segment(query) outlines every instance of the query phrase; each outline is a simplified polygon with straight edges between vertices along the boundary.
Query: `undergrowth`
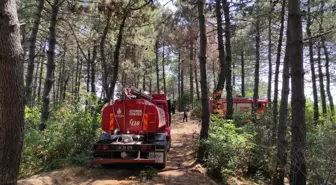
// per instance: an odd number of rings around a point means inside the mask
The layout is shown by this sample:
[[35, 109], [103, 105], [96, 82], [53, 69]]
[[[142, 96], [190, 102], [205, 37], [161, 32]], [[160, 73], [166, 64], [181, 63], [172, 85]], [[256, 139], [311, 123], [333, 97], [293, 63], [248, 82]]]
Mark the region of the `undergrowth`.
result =
[[[20, 170], [20, 178], [30, 176], [40, 172], [47, 171], [63, 167], [66, 165], [80, 165], [87, 164], [91, 157], [91, 149], [100, 132], [100, 113], [95, 110], [88, 110], [83, 106], [60, 105], [50, 113], [50, 117], [47, 123], [47, 129], [43, 132], [38, 131], [38, 127], [41, 122], [41, 116], [39, 107], [26, 108], [25, 113], [25, 129], [24, 142]], [[91, 107], [96, 107], [96, 105], [92, 105]]]

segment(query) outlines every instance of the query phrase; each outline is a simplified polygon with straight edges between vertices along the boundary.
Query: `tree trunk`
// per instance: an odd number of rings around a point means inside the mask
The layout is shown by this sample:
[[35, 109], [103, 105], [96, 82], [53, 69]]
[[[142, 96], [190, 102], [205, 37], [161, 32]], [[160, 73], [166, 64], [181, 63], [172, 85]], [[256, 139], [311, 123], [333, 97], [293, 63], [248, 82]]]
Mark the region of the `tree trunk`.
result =
[[324, 84], [323, 74], [322, 70], [321, 57], [321, 49], [320, 42], [319, 42], [317, 47], [318, 52], [317, 57], [318, 55], [318, 64], [319, 78], [320, 92], [321, 96], [322, 112], [325, 116], [327, 113], [326, 98]]
[[[233, 106], [232, 87], [232, 76], [231, 78], [232, 70], [232, 61], [231, 46], [231, 42], [230, 23], [230, 17], [229, 2], [226, 1], [228, 0], [222, 0], [224, 13], [225, 21], [225, 37], [226, 43], [225, 41], [226, 57], [226, 63], [225, 61], [226, 68], [225, 72], [226, 78], [226, 83], [227, 103], [227, 109], [226, 118], [228, 119], [232, 119], [233, 117]], [[259, 37], [258, 34], [257, 37]], [[256, 62], [259, 63], [259, 62], [260, 61]], [[258, 55], [257, 58], [259, 57]], [[259, 70], [259, 65], [258, 68]]]
[[162, 58], [163, 56], [162, 61], [162, 65], [163, 69], [162, 67], [163, 73], [163, 78], [164, 90], [164, 94], [167, 95], [166, 86], [165, 71], [165, 47], [163, 44], [163, 49]]
[[215, 60], [212, 60], [212, 68], [213, 74], [213, 78], [214, 90], [216, 87], [216, 77], [215, 64]]
[[90, 91], [90, 84], [91, 76], [90, 78], [91, 72], [91, 66], [90, 62], [91, 58], [90, 47], [88, 50], [88, 60], [86, 62], [87, 66], [86, 64], [86, 72], [87, 76], [86, 83], [87, 93], [91, 92]]
[[[255, 39], [256, 39], [255, 43], [256, 51], [255, 55], [256, 57], [255, 69], [254, 86], [254, 90], [253, 99], [254, 103], [253, 108], [253, 115], [255, 119], [257, 115], [258, 106], [259, 90], [259, 76], [260, 58], [260, 19], [261, 18], [257, 17], [256, 24], [256, 34]], [[256, 4], [259, 6], [259, 1], [257, 0]], [[259, 9], [258, 7], [257, 9]]]
[[279, 78], [280, 62], [282, 46], [283, 37], [284, 25], [285, 14], [286, 0], [282, 0], [281, 18], [280, 23], [280, 31], [278, 41], [277, 53], [276, 58], [276, 65], [274, 83], [274, 87], [273, 106], [273, 118], [272, 135], [272, 139], [275, 144], [276, 138], [276, 134], [278, 122], [278, 88]]
[[316, 125], [318, 124], [319, 114], [317, 89], [316, 80], [314, 61], [313, 40], [312, 42], [311, 28], [310, 30], [310, 28], [312, 23], [311, 20], [311, 5], [310, 7], [311, 0], [308, 0], [307, 9], [307, 23], [306, 30], [308, 39], [309, 38], [308, 42], [309, 48], [310, 67], [311, 70], [312, 84], [313, 95], [314, 107], [314, 124]]
[[[102, 83], [103, 88], [102, 92], [105, 92], [106, 97], [108, 93], [108, 70], [109, 72], [108, 68], [105, 53], [105, 42], [110, 25], [110, 22], [112, 14], [112, 10], [108, 9], [106, 24], [106, 25], [103, 32], [100, 43], [100, 55], [102, 63], [103, 72]], [[108, 98], [107, 96], [106, 98]]]
[[155, 57], [156, 67], [156, 73], [157, 89], [157, 94], [160, 94], [160, 85], [159, 80], [160, 82], [159, 73], [159, 64], [158, 66], [159, 55], [158, 51], [159, 43], [158, 38], [156, 38], [155, 47], [155, 51], [156, 59]]
[[178, 50], [178, 97], [179, 105], [179, 109], [180, 111], [182, 106], [181, 101], [182, 103], [181, 98], [181, 67], [180, 52], [180, 47]]
[[32, 106], [34, 106], [36, 102], [36, 97], [38, 84], [37, 83], [39, 73], [40, 67], [41, 64], [42, 66], [42, 57], [39, 57], [39, 62], [38, 60], [37, 66], [35, 70], [33, 85], [34, 90], [33, 88], [32, 100], [31, 103], [32, 101]]
[[40, 20], [44, 5], [44, 0], [38, 0], [37, 4], [37, 8], [35, 13], [34, 22], [30, 38], [29, 47], [29, 52], [28, 67], [27, 71], [26, 80], [25, 94], [26, 104], [29, 106], [31, 103], [32, 85], [34, 66], [35, 52], [36, 44], [36, 40], [39, 28]]
[[244, 55], [244, 51], [242, 48], [241, 55], [241, 89], [242, 97], [245, 97], [245, 68], [244, 70], [245, 66]]
[[80, 88], [81, 82], [82, 70], [83, 60], [81, 59], [79, 59], [79, 70], [77, 79], [76, 84], [76, 104], [79, 103], [80, 99]]
[[291, 72], [292, 76], [291, 80], [292, 98], [291, 96], [292, 118], [291, 132], [292, 140], [291, 159], [290, 182], [291, 185], [305, 185], [307, 177], [305, 157], [306, 141], [305, 109], [304, 79], [303, 56], [302, 22], [301, 20], [300, 1], [298, 0], [290, 0], [288, 3], [288, 28], [287, 35], [288, 51], [289, 62], [291, 65]]
[[56, 37], [56, 33], [57, 17], [59, 10], [59, 4], [60, 0], [54, 0], [53, 3], [51, 10], [51, 19], [49, 29], [49, 36], [48, 40], [49, 46], [47, 53], [47, 70], [43, 94], [43, 104], [41, 117], [42, 123], [42, 125], [40, 125], [40, 130], [44, 130], [46, 126], [45, 123], [49, 118], [50, 95], [50, 93], [52, 86], [53, 82], [54, 84], [53, 74], [55, 66], [55, 53]]
[[127, 6], [123, 16], [122, 21], [119, 27], [118, 35], [113, 57], [114, 67], [113, 66], [112, 76], [110, 84], [110, 87], [108, 95], [108, 100], [110, 100], [113, 98], [115, 86], [117, 80], [119, 68], [119, 59], [121, 44], [122, 44], [123, 34], [124, 29], [126, 20], [128, 16], [128, 12]]
[[193, 109], [194, 105], [194, 92], [193, 77], [193, 65], [194, 55], [193, 57], [194, 50], [193, 41], [191, 41], [190, 46], [190, 60], [189, 69], [190, 85], [190, 103]]
[[[208, 89], [207, 84], [206, 63], [206, 57], [207, 41], [205, 25], [205, 19], [203, 11], [204, 11], [204, 0], [197, 0], [198, 10], [198, 15], [200, 31], [200, 54], [199, 58], [200, 64], [201, 84], [202, 104], [202, 121], [200, 135], [200, 139], [201, 141], [208, 138], [209, 125], [210, 119], [210, 114], [208, 100]], [[205, 147], [206, 146], [202, 145], [199, 148], [198, 155], [198, 159], [200, 162], [204, 162], [205, 152]]]
[[[197, 67], [196, 63], [196, 59], [195, 57], [194, 64], [194, 69], [195, 81], [196, 87], [197, 101], [201, 100], [200, 99], [199, 85], [198, 78]], [[196, 46], [195, 49], [195, 55], [193, 56], [196, 56]]]
[[93, 49], [93, 56], [90, 62], [91, 62], [91, 92], [95, 97], [96, 93], [96, 79], [95, 81], [96, 73], [96, 66], [97, 50], [97, 46], [95, 45]]
[[[321, 43], [319, 43], [318, 48], [318, 67], [319, 71], [320, 87], [321, 96], [322, 106], [322, 111], [326, 116], [327, 112], [326, 95], [324, 87], [324, 83], [321, 60], [321, 47], [323, 47]], [[323, 20], [324, 6], [324, 1], [322, 0], [321, 3], [320, 14], [321, 18], [319, 26], [319, 29], [320, 33], [324, 33], [322, 32], [324, 31], [322, 26], [324, 22]], [[324, 43], [324, 36], [321, 36], [321, 41]], [[325, 47], [324, 49], [324, 51], [326, 51]], [[325, 44], [323, 44], [324, 46], [326, 45]]]
[[19, 174], [19, 168], [23, 141], [24, 127], [24, 90], [23, 67], [23, 50], [21, 46], [20, 29], [20, 24], [17, 15], [16, 1], [12, 0], [2, 0], [0, 3], [0, 60], [0, 117], [0, 180], [1, 184], [10, 185], [15, 185]]
[[[269, 69], [268, 74], [268, 81], [267, 96], [268, 102], [271, 102], [271, 98], [272, 78], [272, 28], [272, 17], [273, 7], [270, 12], [268, 16], [268, 65]], [[272, 0], [270, 0], [270, 6], [272, 7]]]
[[181, 66], [182, 64], [181, 69], [181, 87], [180, 91], [181, 93], [180, 106], [180, 110], [182, 111], [184, 107], [185, 106], [183, 101], [184, 95], [184, 73], [183, 60], [181, 60]]
[[[67, 36], [64, 40], [63, 47], [63, 54], [62, 56], [60, 69], [59, 80], [60, 84], [59, 82], [60, 92], [60, 96], [62, 96], [64, 90], [63, 90], [65, 74], [65, 63], [66, 59], [67, 47]], [[63, 99], [61, 98], [60, 98], [61, 100]]]
[[325, 66], [326, 70], [326, 88], [329, 101], [329, 104], [332, 115], [333, 117], [335, 114], [333, 99], [330, 88], [330, 81], [329, 64], [329, 54], [325, 43], [325, 39], [323, 35], [322, 38], [322, 47], [323, 47], [326, 60]]
[[290, 75], [288, 53], [288, 45], [286, 45], [286, 49], [284, 62], [283, 73], [283, 79], [281, 97], [280, 111], [279, 122], [278, 130], [277, 149], [276, 160], [277, 158], [276, 168], [276, 172], [273, 177], [273, 185], [284, 185], [284, 179], [286, 174], [287, 154], [287, 142], [286, 138], [288, 117], [288, 107], [289, 85], [289, 81]]
[[[217, 28], [217, 33], [218, 45], [219, 55], [220, 69], [220, 73], [218, 76], [218, 80], [215, 91], [216, 92], [222, 91], [214, 98], [217, 100], [221, 98], [221, 97], [225, 82], [225, 59], [225, 55], [223, 37], [222, 19], [221, 8], [221, 0], [216, 0], [216, 10]], [[224, 3], [223, 6], [225, 6]]]
[[41, 101], [41, 94], [42, 80], [43, 76], [44, 62], [44, 58], [46, 57], [42, 56], [40, 69], [39, 78], [39, 83], [37, 93], [37, 103], [39, 104]]
[[[143, 91], [146, 91], [146, 77], [147, 71], [145, 68], [144, 72], [145, 71], [143, 75], [143, 80], [142, 84], [143, 88], [142, 86]], [[146, 69], [146, 66], [145, 67]]]

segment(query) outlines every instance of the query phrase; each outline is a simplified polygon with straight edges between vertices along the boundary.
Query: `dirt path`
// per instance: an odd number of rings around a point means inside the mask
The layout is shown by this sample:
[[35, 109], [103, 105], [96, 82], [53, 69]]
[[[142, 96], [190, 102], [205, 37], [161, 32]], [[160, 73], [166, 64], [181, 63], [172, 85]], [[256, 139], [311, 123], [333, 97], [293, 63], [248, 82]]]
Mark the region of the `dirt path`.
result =
[[157, 184], [180, 185], [203, 185], [216, 184], [206, 176], [203, 168], [195, 162], [195, 154], [193, 148], [195, 145], [195, 140], [200, 129], [199, 124], [195, 121], [191, 121], [182, 123], [182, 114], [172, 116], [172, 148], [168, 155], [168, 162], [166, 168], [158, 171], [157, 176], [150, 180], [145, 181], [144, 183], [140, 183], [140, 173], [144, 168], [144, 166], [132, 165], [117, 165], [110, 169], [105, 169], [99, 166], [91, 167], [72, 167], [57, 171], [42, 174], [34, 176], [28, 179], [23, 179], [18, 182], [19, 185], [116, 185], [121, 184], [125, 185], [142, 184]]

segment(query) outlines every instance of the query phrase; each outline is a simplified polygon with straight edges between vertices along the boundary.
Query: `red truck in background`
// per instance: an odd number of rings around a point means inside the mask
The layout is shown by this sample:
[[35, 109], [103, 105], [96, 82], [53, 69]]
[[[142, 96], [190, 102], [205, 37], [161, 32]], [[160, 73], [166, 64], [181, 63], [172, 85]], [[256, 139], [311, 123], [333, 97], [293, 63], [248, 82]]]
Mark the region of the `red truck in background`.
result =
[[101, 127], [104, 132], [99, 139], [94, 145], [93, 150], [93, 162], [102, 164], [125, 163], [148, 163], [155, 164], [163, 169], [166, 165], [167, 159], [167, 154], [171, 145], [171, 135], [170, 131], [171, 117], [170, 101], [166, 99], [165, 94], [155, 94], [151, 95], [145, 94], [138, 90], [129, 88], [130, 89], [125, 89], [125, 98], [116, 101], [111, 105], [104, 106], [102, 113], [102, 123]]
[[[242, 97], [238, 95], [233, 99], [233, 108], [234, 112], [245, 112], [252, 113], [252, 108], [254, 100], [251, 98]], [[258, 99], [258, 103], [257, 116], [258, 120], [267, 110], [268, 106], [268, 100], [266, 99]], [[225, 117], [226, 113], [227, 100], [223, 98], [218, 101], [217, 109], [221, 115], [221, 116]], [[210, 112], [212, 112], [213, 108], [213, 99], [209, 100], [209, 104]]]

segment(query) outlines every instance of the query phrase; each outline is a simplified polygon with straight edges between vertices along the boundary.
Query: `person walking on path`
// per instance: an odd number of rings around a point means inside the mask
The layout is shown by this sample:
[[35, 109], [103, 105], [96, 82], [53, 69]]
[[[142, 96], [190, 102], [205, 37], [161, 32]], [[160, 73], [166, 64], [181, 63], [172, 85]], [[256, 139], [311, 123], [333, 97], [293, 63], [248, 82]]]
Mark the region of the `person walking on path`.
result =
[[184, 111], [183, 121], [183, 123], [185, 119], [187, 123], [188, 119], [187, 121], [187, 115], [188, 109], [185, 107], [183, 111]]
[[172, 114], [175, 114], [175, 105], [172, 105]]

